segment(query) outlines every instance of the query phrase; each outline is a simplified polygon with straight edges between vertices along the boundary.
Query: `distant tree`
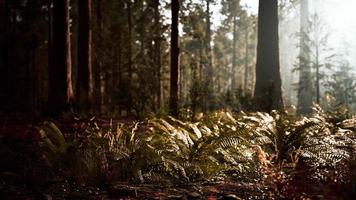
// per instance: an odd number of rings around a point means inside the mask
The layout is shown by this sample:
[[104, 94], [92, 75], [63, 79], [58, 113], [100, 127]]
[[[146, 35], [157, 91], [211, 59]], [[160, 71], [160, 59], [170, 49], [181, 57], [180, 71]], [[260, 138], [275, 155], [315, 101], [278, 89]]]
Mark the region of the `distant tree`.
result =
[[78, 78], [76, 84], [76, 99], [79, 104], [85, 108], [89, 108], [92, 101], [93, 92], [92, 63], [92, 16], [92, 9], [91, 0], [79, 0], [78, 3], [79, 18], [78, 23], [78, 54], [77, 52], [78, 60]]
[[241, 18], [241, 13], [242, 9], [240, 4], [240, 0], [223, 0], [222, 3], [222, 13], [227, 16], [226, 21], [225, 23], [229, 24], [232, 30], [232, 40], [233, 42], [231, 55], [232, 53], [231, 64], [230, 81], [231, 81], [230, 90], [234, 93], [237, 88], [236, 74], [238, 66], [238, 42], [240, 38], [239, 37], [239, 29], [238, 25]]
[[53, 24], [55, 24], [53, 27], [53, 43], [52, 56], [53, 62], [49, 68], [49, 90], [48, 105], [48, 109], [51, 115], [59, 115], [62, 111], [66, 111], [70, 109], [71, 103], [74, 99], [73, 97], [72, 80], [71, 46], [70, 33], [69, 0], [53, 0]]
[[310, 59], [311, 64], [315, 71], [315, 79], [314, 79], [316, 103], [320, 105], [321, 93], [321, 82], [326, 76], [325, 72], [321, 69], [326, 68], [330, 69], [333, 64], [333, 59], [337, 55], [333, 53], [333, 49], [329, 47], [329, 33], [326, 26], [319, 17], [317, 13], [314, 13], [311, 18], [308, 32], [308, 36], [310, 41], [310, 45], [309, 47], [311, 55], [311, 61]]
[[[300, 33], [300, 37], [303, 38], [301, 45], [302, 51], [299, 57], [300, 62], [301, 66], [296, 69], [300, 71], [300, 84], [298, 89], [300, 90], [299, 94], [301, 95], [298, 100], [304, 98], [300, 103], [302, 104], [307, 103], [303, 106], [311, 107], [310, 102], [312, 97], [318, 105], [321, 103], [321, 97], [322, 93], [321, 90], [323, 82], [327, 76], [326, 70], [328, 70], [332, 68], [334, 64], [334, 59], [336, 55], [333, 50], [329, 45], [329, 37], [330, 33], [328, 32], [327, 27], [320, 18], [317, 13], [316, 13], [311, 16], [307, 22], [307, 26], [304, 28], [303, 32]], [[307, 107], [303, 107], [300, 104], [300, 109], [311, 112], [310, 107], [308, 111]], [[304, 112], [299, 112], [302, 114]]]
[[205, 33], [205, 49], [206, 53], [205, 74], [205, 85], [204, 106], [204, 110], [208, 109], [212, 109], [213, 105], [214, 98], [213, 75], [214, 74], [213, 69], [212, 55], [211, 42], [212, 38], [211, 23], [211, 6], [212, 0], [206, 0], [206, 11], [205, 15], [206, 19], [205, 23], [206, 23], [205, 28], [206, 32]]
[[180, 3], [179, 5], [179, 0], [172, 0], [171, 3], [172, 18], [171, 31], [171, 70], [170, 75], [171, 73], [170, 80], [170, 101], [169, 106], [170, 112], [173, 116], [177, 117], [178, 115], [178, 75], [179, 71], [178, 60], [179, 55], [178, 38], [179, 33], [178, 28], [178, 21], [179, 9]]
[[328, 109], [334, 109], [340, 106], [344, 106], [352, 113], [356, 113], [356, 78], [355, 74], [351, 73], [352, 68], [348, 62], [341, 62], [336, 71], [332, 74], [330, 79], [326, 82], [326, 93], [327, 99], [326, 97], [327, 102], [325, 102], [330, 108]]
[[283, 109], [283, 104], [281, 86], [281, 82], [279, 60], [278, 35], [278, 0], [260, 0], [259, 3], [258, 26], [258, 39], [257, 52], [256, 75], [256, 80], [254, 98], [255, 98], [256, 108], [261, 111], [269, 112], [272, 110], [279, 110]]
[[312, 112], [312, 106], [313, 96], [311, 78], [312, 80], [311, 73], [310, 54], [308, 33], [309, 19], [308, 0], [300, 0], [300, 23], [299, 46], [300, 50], [299, 57], [299, 71], [298, 94], [298, 101], [297, 112], [300, 114], [308, 114]]

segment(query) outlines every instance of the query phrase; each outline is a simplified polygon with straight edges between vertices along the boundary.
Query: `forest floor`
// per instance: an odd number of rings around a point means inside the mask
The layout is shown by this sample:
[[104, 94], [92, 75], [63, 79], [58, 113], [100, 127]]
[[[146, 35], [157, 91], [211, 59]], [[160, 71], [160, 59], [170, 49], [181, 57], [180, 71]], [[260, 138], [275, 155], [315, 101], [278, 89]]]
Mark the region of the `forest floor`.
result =
[[[242, 180], [238, 178], [233, 178], [209, 180], [200, 180], [195, 182], [183, 183], [167, 183], [167, 182], [147, 184], [129, 181], [123, 181], [107, 182], [89, 186], [90, 184], [83, 183], [79, 186], [70, 186], [68, 180], [61, 179], [48, 181], [36, 180], [41, 178], [43, 172], [34, 172], [18, 173], [18, 171], [27, 168], [21, 165], [31, 165], [33, 158], [26, 158], [25, 162], [23, 156], [36, 156], [39, 154], [19, 155], [25, 152], [21, 150], [7, 156], [8, 150], [2, 150], [0, 153], [1, 158], [0, 177], [0, 199], [44, 199], [48, 200], [53, 199], [207, 199], [211, 200], [216, 199], [318, 199], [343, 200], [353, 199], [355, 194], [355, 185], [343, 184], [339, 184], [339, 180], [314, 182], [307, 178], [307, 175], [303, 174], [309, 169], [302, 167], [290, 174], [286, 175], [284, 170], [278, 169], [277, 165], [266, 167], [262, 167], [262, 178], [258, 179], [248, 179]], [[14, 143], [14, 149], [18, 144], [22, 145], [24, 141], [30, 141], [35, 143], [41, 139], [39, 132], [39, 124], [48, 119], [34, 118], [24, 117], [0, 117], [0, 135], [1, 143], [10, 146]], [[85, 129], [86, 122], [91, 120], [56, 119], [52, 120], [58, 127], [64, 135], [68, 136], [79, 130]], [[95, 121], [102, 127], [106, 128], [119, 123], [128, 125], [136, 122], [131, 119], [124, 118], [115, 120], [109, 119], [96, 119]], [[329, 172], [338, 178], [337, 171], [333, 172]], [[12, 166], [16, 173], [9, 172]], [[356, 169], [351, 169], [354, 174]], [[352, 180], [352, 184], [355, 184], [355, 180]], [[16, 157], [15, 159], [8, 156]]]

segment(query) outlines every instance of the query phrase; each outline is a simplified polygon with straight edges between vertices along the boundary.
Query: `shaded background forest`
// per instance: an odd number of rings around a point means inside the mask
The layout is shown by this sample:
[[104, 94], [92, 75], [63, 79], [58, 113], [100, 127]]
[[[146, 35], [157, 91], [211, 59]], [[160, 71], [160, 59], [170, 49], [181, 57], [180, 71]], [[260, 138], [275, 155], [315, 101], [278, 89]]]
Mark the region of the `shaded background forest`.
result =
[[[169, 105], [171, 80], [171, 2], [158, 0], [105, 0], [68, 1], [44, 0], [0, 0], [0, 47], [1, 51], [0, 74], [0, 111], [7, 113], [45, 113], [56, 114], [74, 109], [75, 112], [123, 116], [131, 115], [142, 116], [152, 113], [167, 113]], [[252, 102], [255, 86], [255, 77], [257, 38], [257, 16], [239, 0], [220, 1], [206, 0], [186, 0], [179, 3], [179, 63], [177, 96], [180, 108], [189, 108], [193, 113], [225, 108], [236, 110], [252, 110], [256, 107]], [[307, 1], [280, 1], [279, 6], [280, 35], [279, 37], [284, 106], [303, 114], [310, 112], [312, 101], [321, 104], [324, 109], [341, 108], [355, 112], [355, 77], [350, 63], [338, 52], [332, 50], [328, 43], [328, 38], [331, 33], [317, 12], [309, 11]], [[214, 13], [219, 13], [219, 19], [214, 18]]]

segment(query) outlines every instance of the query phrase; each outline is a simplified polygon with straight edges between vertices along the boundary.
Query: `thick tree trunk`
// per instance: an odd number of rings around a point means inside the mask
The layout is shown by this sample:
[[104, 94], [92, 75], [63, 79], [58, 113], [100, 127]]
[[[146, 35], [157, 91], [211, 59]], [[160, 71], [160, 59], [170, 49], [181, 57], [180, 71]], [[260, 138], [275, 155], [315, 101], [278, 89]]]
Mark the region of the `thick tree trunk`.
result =
[[74, 100], [73, 96], [72, 81], [72, 74], [71, 51], [70, 35], [69, 14], [69, 0], [53, 0], [53, 24], [56, 24], [53, 27], [53, 53], [52, 57], [53, 61], [49, 68], [49, 90], [48, 109], [51, 115], [57, 115], [64, 111], [70, 110], [72, 101]]
[[283, 106], [281, 86], [280, 67], [279, 58], [278, 35], [278, 0], [260, 0], [259, 3], [258, 26], [258, 41], [257, 52], [256, 75], [255, 91], [254, 96], [257, 110], [267, 112], [274, 110], [282, 110]]
[[300, 69], [299, 74], [298, 93], [298, 97], [297, 114], [308, 114], [312, 112], [312, 94], [311, 73], [310, 58], [307, 41], [308, 39], [306, 38], [308, 23], [309, 14], [308, 5], [308, 0], [301, 0], [300, 5], [300, 43], [299, 64]]
[[2, 102], [2, 105], [0, 105], [0, 110], [5, 110], [7, 109], [5, 105], [8, 105], [8, 52], [8, 14], [9, 16], [8, 8], [8, 4], [7, 0], [1, 0], [0, 3], [0, 102]]
[[78, 77], [76, 85], [76, 99], [80, 106], [84, 108], [90, 108], [92, 100], [93, 89], [92, 72], [92, 27], [91, 23], [92, 17], [91, 0], [79, 0], [78, 3], [78, 10], [79, 14], [78, 27]]
[[178, 117], [178, 78], [179, 68], [178, 63], [179, 57], [178, 36], [179, 36], [178, 27], [179, 4], [179, 0], [172, 0], [171, 8], [172, 12], [171, 36], [171, 62], [170, 83], [170, 101], [169, 106], [170, 110], [170, 114], [176, 117]]

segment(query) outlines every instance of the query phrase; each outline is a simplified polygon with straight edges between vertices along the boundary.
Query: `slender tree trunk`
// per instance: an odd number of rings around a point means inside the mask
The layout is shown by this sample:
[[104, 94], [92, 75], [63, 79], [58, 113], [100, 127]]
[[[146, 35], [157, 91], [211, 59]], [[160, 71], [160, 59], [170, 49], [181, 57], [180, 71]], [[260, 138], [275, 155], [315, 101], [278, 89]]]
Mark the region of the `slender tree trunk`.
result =
[[79, 14], [78, 27], [78, 77], [76, 85], [76, 98], [81, 107], [88, 109], [91, 105], [92, 101], [93, 88], [92, 71], [92, 22], [91, 24], [92, 17], [91, 0], [79, 0], [78, 3], [78, 10]]
[[312, 112], [312, 94], [311, 73], [310, 58], [308, 46], [308, 39], [306, 38], [308, 23], [309, 15], [308, 0], [301, 0], [300, 5], [300, 39], [299, 44], [300, 42], [299, 64], [300, 72], [299, 70], [298, 97], [297, 114], [308, 114]]
[[49, 110], [51, 115], [57, 115], [64, 111], [70, 110], [72, 101], [74, 100], [73, 96], [72, 81], [72, 75], [71, 52], [70, 34], [69, 15], [69, 0], [53, 0], [53, 23], [56, 26], [53, 26], [53, 65], [50, 66], [49, 71], [49, 97], [48, 102]]
[[95, 110], [99, 113], [101, 113], [103, 99], [103, 95], [101, 91], [102, 86], [102, 81], [103, 65], [101, 57], [102, 53], [103, 45], [102, 43], [103, 39], [103, 16], [102, 18], [103, 12], [103, 2], [99, 0], [97, 0], [96, 3], [96, 14], [97, 34], [97, 39], [94, 43], [96, 51], [95, 51], [93, 55], [95, 55], [95, 62], [97, 67], [93, 68], [94, 74], [93, 72], [94, 78], [94, 84], [95, 84], [93, 92], [94, 94], [94, 98], [93, 98]]
[[178, 67], [179, 59], [179, 55], [178, 38], [179, 34], [178, 27], [179, 3], [179, 0], [172, 0], [171, 8], [172, 12], [171, 36], [171, 62], [170, 83], [170, 101], [169, 106], [170, 110], [170, 114], [176, 117], [178, 117], [178, 81], [179, 65]]
[[128, 32], [128, 72], [128, 79], [127, 83], [128, 95], [128, 102], [127, 109], [129, 113], [131, 112], [132, 104], [132, 95], [131, 90], [133, 70], [132, 69], [132, 21], [131, 4], [131, 0], [129, 0], [127, 6], [127, 14]]
[[238, 41], [237, 34], [237, 19], [236, 12], [233, 17], [233, 47], [232, 51], [233, 55], [232, 56], [232, 60], [231, 77], [231, 92], [234, 93], [236, 89], [236, 81], [235, 76], [236, 78], [237, 59], [237, 39]]
[[157, 88], [156, 97], [156, 101], [158, 110], [162, 107], [161, 94], [161, 48], [161, 30], [159, 6], [160, 5], [159, 0], [155, 0], [155, 4], [154, 6], [155, 12], [154, 10], [155, 20], [155, 31], [156, 31], [154, 40], [155, 58], [155, 64], [157, 68], [156, 71], [156, 77], [157, 81], [156, 90]]
[[248, 78], [249, 66], [249, 61], [248, 63], [249, 59], [249, 28], [250, 27], [246, 26], [245, 35], [245, 61], [244, 78], [244, 88], [243, 93], [244, 91], [244, 96], [247, 96], [248, 92], [248, 80], [249, 76]]
[[267, 112], [274, 110], [282, 110], [283, 108], [280, 71], [278, 39], [278, 0], [260, 0], [259, 3], [258, 26], [258, 43], [257, 52], [256, 75], [255, 91], [254, 96], [257, 110]]
[[205, 96], [205, 106], [204, 104], [205, 109], [204, 110], [208, 109], [212, 109], [214, 91], [213, 90], [213, 66], [212, 59], [211, 40], [211, 30], [210, 11], [210, 1], [212, 0], [206, 0], [207, 7], [206, 8], [206, 40], [205, 38], [206, 46], [206, 54], [207, 58], [206, 65], [205, 71], [206, 69], [205, 86], [205, 88], [206, 86], [204, 98]]

